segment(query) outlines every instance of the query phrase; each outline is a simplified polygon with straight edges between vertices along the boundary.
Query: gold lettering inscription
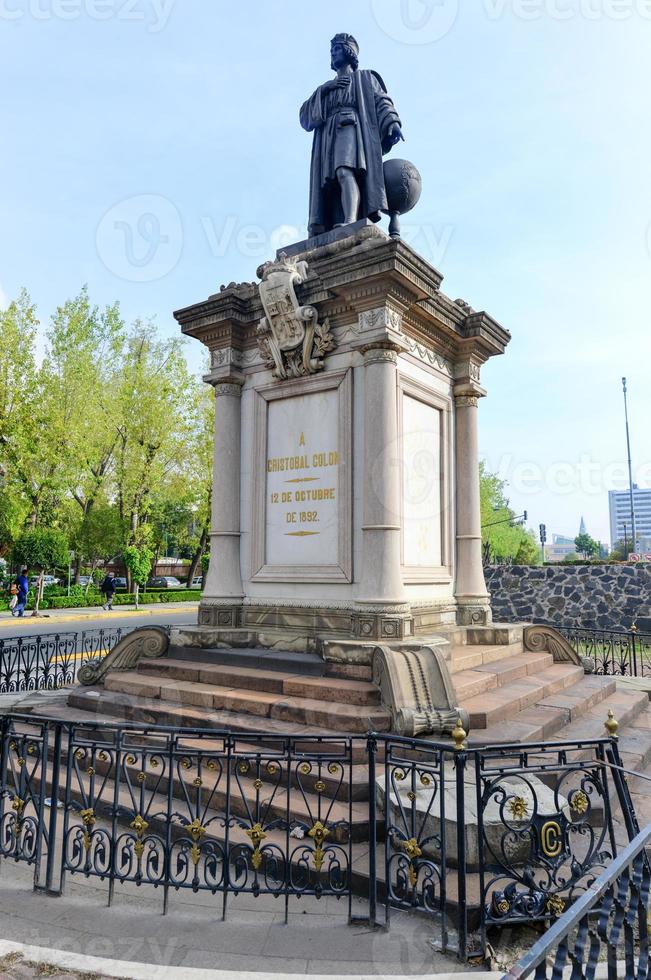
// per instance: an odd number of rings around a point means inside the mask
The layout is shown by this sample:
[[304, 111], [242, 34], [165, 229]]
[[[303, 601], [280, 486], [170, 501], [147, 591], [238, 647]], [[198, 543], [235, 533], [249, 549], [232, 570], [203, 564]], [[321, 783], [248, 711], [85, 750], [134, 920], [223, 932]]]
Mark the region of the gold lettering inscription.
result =
[[335, 451], [330, 452], [320, 452], [312, 454], [312, 461], [310, 462], [307, 454], [301, 454], [293, 456], [279, 457], [270, 457], [267, 461], [267, 472], [284, 472], [294, 470], [300, 470], [314, 468], [322, 468], [333, 467], [339, 465], [339, 454]]
[[[304, 431], [299, 433], [298, 446], [302, 451], [295, 455], [269, 457], [266, 462], [267, 474], [288, 473], [294, 471], [297, 475], [283, 481], [286, 484], [301, 484], [299, 489], [279, 491], [274, 490], [269, 493], [269, 500], [271, 505], [313, 504], [337, 500], [337, 488], [332, 486], [328, 487], [312, 487], [304, 485], [327, 479], [327, 475], [311, 476], [305, 474], [315, 470], [338, 467], [340, 460], [338, 451], [330, 450], [311, 453], [305, 452], [306, 439]], [[300, 537], [318, 535], [321, 531], [305, 528], [321, 522], [319, 510], [298, 510], [285, 510], [284, 524], [296, 528], [285, 531], [285, 536]]]

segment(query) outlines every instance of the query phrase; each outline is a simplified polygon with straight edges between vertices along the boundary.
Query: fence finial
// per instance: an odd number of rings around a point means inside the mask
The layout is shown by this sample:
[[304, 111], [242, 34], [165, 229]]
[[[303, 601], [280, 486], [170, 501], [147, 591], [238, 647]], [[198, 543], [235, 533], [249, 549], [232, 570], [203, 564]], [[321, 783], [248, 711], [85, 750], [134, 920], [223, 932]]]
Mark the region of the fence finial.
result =
[[618, 723], [614, 717], [613, 710], [609, 708], [607, 719], [605, 723], [605, 727], [609, 736], [613, 739], [618, 739], [617, 731], [619, 726]]
[[462, 751], [465, 747], [465, 741], [467, 734], [463, 727], [462, 722], [460, 717], [458, 717], [454, 728], [452, 734], [455, 744], [455, 751]]

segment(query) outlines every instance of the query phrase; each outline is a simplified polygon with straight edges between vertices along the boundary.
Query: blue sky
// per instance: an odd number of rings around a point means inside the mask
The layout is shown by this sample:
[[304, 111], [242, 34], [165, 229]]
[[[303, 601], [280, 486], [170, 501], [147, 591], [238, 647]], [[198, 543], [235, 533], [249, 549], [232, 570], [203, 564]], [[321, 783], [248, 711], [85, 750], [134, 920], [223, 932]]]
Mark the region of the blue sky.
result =
[[297, 107], [329, 75], [329, 39], [336, 31], [351, 31], [361, 44], [361, 65], [379, 69], [401, 114], [406, 141], [399, 151], [417, 165], [423, 175], [423, 198], [404, 223], [407, 240], [445, 275], [444, 292], [486, 310], [514, 334], [509, 350], [483, 371], [488, 394], [481, 406], [481, 449], [490, 466], [508, 480], [512, 505], [552, 531], [575, 534], [582, 514], [593, 536], [608, 539], [607, 489], [623, 486], [625, 455], [620, 376], [629, 376], [634, 462], [640, 485], [651, 486], [649, 285], [651, 273], [651, 127], [649, 123], [651, 0], [365, 0], [319, 3], [200, 0], [0, 0], [3, 92], [0, 218], [0, 301], [27, 286], [45, 322], [55, 306], [86, 283], [98, 304], [119, 299], [127, 318], [155, 316], [164, 332], [176, 333], [172, 310], [201, 299], [231, 280], [254, 280], [256, 267], [281, 241], [304, 236], [310, 139], [298, 126]]

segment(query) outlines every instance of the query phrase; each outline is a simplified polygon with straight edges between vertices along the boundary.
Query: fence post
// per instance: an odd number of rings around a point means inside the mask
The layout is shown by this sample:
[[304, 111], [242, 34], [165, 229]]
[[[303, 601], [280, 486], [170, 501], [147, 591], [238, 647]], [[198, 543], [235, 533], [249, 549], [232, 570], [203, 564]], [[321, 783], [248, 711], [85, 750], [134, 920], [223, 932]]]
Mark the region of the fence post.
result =
[[[368, 792], [369, 796], [368, 805], [369, 840], [369, 923], [372, 928], [376, 926], [377, 914], [377, 825], [376, 802], [376, 766], [377, 738], [372, 732], [367, 737], [368, 771]], [[385, 787], [385, 800], [387, 795], [387, 791]]]
[[[53, 887], [57, 849], [57, 840], [58, 802], [61, 761], [62, 733], [62, 723], [56, 723], [53, 751], [50, 797], [51, 802], [48, 835], [48, 847], [45, 890], [50, 895], [62, 895], [61, 873], [59, 877], [58, 889]], [[43, 760], [43, 777], [45, 781], [47, 760]], [[63, 856], [62, 850], [60, 859], [62, 868]]]
[[610, 744], [606, 751], [608, 760], [611, 764], [611, 771], [628, 836], [630, 842], [641, 832], [628, 787], [625, 774], [621, 770], [622, 762], [618, 746], [618, 724], [613, 715], [613, 710], [609, 710], [607, 719], [605, 723], [606, 730], [610, 740]]
[[459, 937], [458, 952], [459, 959], [463, 960], [467, 959], [467, 935], [468, 927], [466, 873], [467, 869], [465, 823], [465, 776], [467, 756], [465, 741], [466, 733], [459, 718], [452, 733], [455, 743], [454, 761], [456, 781], [456, 810], [458, 901], [458, 933]]

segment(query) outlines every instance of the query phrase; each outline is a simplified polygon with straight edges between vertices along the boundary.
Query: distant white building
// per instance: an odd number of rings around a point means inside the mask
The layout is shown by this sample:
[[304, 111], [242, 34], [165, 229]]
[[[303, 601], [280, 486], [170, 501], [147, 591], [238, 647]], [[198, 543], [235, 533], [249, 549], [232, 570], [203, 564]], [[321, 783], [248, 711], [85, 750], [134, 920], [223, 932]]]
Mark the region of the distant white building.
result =
[[648, 549], [651, 542], [651, 488], [640, 489], [635, 486], [633, 490], [633, 507], [635, 518], [637, 541], [633, 545], [632, 538], [631, 503], [629, 490], [621, 491], [609, 491], [610, 533], [612, 547], [618, 542], [627, 539], [630, 546], [634, 549]]
[[576, 553], [575, 540], [559, 534], [552, 534], [552, 542], [545, 545], [545, 560], [549, 562], [559, 562], [571, 554]]

